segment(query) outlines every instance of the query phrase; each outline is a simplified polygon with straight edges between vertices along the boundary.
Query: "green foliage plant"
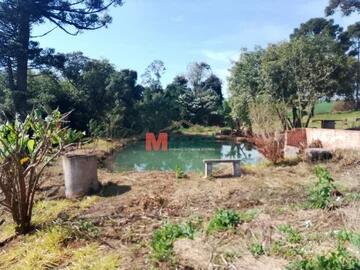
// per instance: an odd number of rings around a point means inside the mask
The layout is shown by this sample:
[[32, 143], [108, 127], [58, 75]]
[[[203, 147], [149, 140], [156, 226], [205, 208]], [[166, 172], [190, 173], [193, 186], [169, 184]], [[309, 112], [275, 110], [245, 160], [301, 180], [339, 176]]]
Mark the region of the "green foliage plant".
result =
[[241, 223], [241, 219], [240, 214], [232, 210], [222, 210], [224, 209], [217, 211], [216, 213], [210, 221], [208, 225], [207, 232], [210, 233], [221, 231], [229, 229], [234, 229], [237, 225]]
[[301, 260], [296, 261], [290, 264], [286, 269], [289, 270], [360, 270], [360, 263], [358, 259], [350, 254], [343, 246], [339, 246], [336, 250], [331, 252], [327, 255], [322, 255], [315, 258], [308, 258]]
[[333, 198], [332, 193], [336, 190], [336, 186], [334, 185], [334, 181], [330, 174], [324, 167], [318, 166], [315, 169], [315, 174], [318, 180], [314, 187], [311, 190], [309, 196], [309, 206], [312, 208], [317, 208], [324, 209], [329, 207], [333, 201]]
[[154, 232], [151, 243], [152, 251], [153, 258], [157, 261], [166, 261], [170, 260], [173, 255], [173, 245], [176, 240], [180, 238], [186, 238], [193, 239], [194, 234], [196, 229], [194, 225], [190, 222], [183, 224], [167, 224], [161, 227]]
[[50, 113], [47, 117], [43, 118], [40, 112], [36, 111], [30, 114], [23, 120], [18, 117], [12, 122], [6, 122], [0, 126], [0, 189], [3, 194], [3, 198], [0, 202], [11, 214], [16, 226], [16, 232], [20, 234], [28, 233], [31, 229], [31, 220], [35, 193], [38, 187], [40, 179], [45, 168], [50, 162], [59, 156], [64, 147], [64, 137], [67, 132], [67, 128], [63, 126], [67, 115], [63, 115], [57, 110]]

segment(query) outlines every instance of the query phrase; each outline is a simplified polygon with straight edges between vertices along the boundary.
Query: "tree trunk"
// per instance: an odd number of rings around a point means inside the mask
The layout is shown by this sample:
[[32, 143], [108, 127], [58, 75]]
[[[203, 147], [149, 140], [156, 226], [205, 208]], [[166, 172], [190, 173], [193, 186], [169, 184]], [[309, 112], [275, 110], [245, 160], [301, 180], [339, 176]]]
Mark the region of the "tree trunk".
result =
[[18, 35], [19, 49], [16, 56], [17, 67], [16, 74], [17, 84], [16, 91], [14, 94], [14, 103], [16, 112], [23, 114], [25, 113], [26, 109], [27, 80], [28, 64], [29, 51], [30, 29], [30, 19], [28, 11], [26, 9], [26, 1], [21, 1], [22, 7], [19, 16], [20, 17], [19, 22]]
[[358, 41], [358, 54], [357, 56], [358, 60], [357, 65], [357, 69], [356, 90], [355, 94], [356, 102], [356, 107], [359, 111], [360, 107], [360, 41]]
[[296, 128], [300, 128], [302, 127], [301, 120], [298, 114], [297, 109], [298, 108], [294, 107], [292, 108], [293, 120], [293, 127]]

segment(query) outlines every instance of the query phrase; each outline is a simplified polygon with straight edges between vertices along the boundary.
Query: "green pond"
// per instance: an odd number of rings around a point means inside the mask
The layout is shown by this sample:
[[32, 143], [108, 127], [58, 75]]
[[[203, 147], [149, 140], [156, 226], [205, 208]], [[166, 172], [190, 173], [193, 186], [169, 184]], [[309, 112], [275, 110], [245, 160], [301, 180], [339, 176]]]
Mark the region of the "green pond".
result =
[[147, 152], [145, 148], [145, 141], [141, 141], [130, 145], [114, 154], [108, 161], [108, 167], [113, 171], [121, 172], [122, 171], [142, 171], [151, 170], [174, 171], [177, 165], [187, 172], [192, 171], [202, 172], [204, 167], [203, 162], [204, 159], [241, 159], [242, 163], [253, 164], [260, 163], [263, 159], [262, 155], [254, 148], [252, 144], [246, 143], [237, 144], [229, 141], [218, 141], [214, 138], [191, 136], [169, 136], [169, 148], [167, 152], [159, 151], [155, 151]]

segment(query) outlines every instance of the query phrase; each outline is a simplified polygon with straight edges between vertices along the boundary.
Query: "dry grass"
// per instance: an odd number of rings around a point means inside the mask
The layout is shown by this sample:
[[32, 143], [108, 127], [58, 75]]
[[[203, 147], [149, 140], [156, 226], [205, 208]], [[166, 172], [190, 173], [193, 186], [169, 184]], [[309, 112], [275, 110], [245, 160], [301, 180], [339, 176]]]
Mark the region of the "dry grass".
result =
[[[150, 258], [151, 250], [149, 246], [154, 231], [166, 222], [183, 223], [190, 219], [203, 221], [195, 240], [200, 242], [199, 246], [208, 247], [204, 258], [210, 258], [206, 263], [216, 269], [251, 269], [278, 269], [299, 256], [295, 253], [304, 249], [305, 254], [317, 254], [333, 249], [337, 242], [330, 236], [333, 230], [344, 230], [359, 231], [359, 202], [354, 195], [360, 191], [360, 165], [349, 154], [337, 155], [335, 161], [323, 164], [329, 169], [345, 199], [338, 209], [332, 211], [304, 209], [303, 205], [307, 199], [308, 189], [315, 181], [313, 174], [313, 165], [301, 162], [292, 166], [270, 166], [266, 164], [244, 167], [242, 178], [228, 178], [232, 168], [224, 167], [218, 172], [222, 177], [210, 180], [202, 179], [202, 175], [190, 173], [188, 178], [177, 182], [174, 173], [162, 172], [142, 172], [110, 173], [104, 170], [99, 170], [99, 178], [103, 184], [112, 183], [103, 195], [87, 197], [80, 201], [54, 200], [47, 199], [39, 202], [36, 206], [33, 219], [36, 224], [48, 224], [62, 213], [66, 213], [71, 219], [90, 221], [100, 229], [100, 238], [78, 242], [68, 238], [70, 234], [56, 227], [45, 227], [32, 235], [19, 238], [8, 244], [0, 251], [1, 269], [44, 269], [49, 266], [64, 269], [116, 269], [121, 263], [121, 269], [150, 269], [155, 266], [161, 269], [173, 269], [174, 266], [164, 263], [154, 263]], [[204, 233], [210, 219], [218, 209], [231, 209], [248, 215], [243, 215], [243, 222], [235, 230], [220, 232], [210, 236]], [[277, 241], [285, 241], [283, 235], [276, 229], [283, 224], [287, 224], [299, 232], [303, 240], [297, 244], [284, 243], [284, 247], [275, 246]], [[255, 259], [248, 248], [253, 243], [262, 243], [267, 254]], [[58, 174], [58, 167], [52, 167], [57, 173], [49, 174], [49, 183], [60, 186], [63, 182], [62, 176]], [[7, 222], [0, 227], [0, 240], [12, 232], [11, 223]], [[201, 254], [195, 250], [196, 243], [190, 242], [192, 254]], [[178, 260], [177, 268], [186, 266], [186, 262]], [[245, 219], [252, 213], [256, 213], [253, 218]], [[179, 259], [183, 254], [178, 254], [175, 259]], [[36, 249], [30, 243], [36, 243]], [[63, 196], [60, 189], [58, 196]]]

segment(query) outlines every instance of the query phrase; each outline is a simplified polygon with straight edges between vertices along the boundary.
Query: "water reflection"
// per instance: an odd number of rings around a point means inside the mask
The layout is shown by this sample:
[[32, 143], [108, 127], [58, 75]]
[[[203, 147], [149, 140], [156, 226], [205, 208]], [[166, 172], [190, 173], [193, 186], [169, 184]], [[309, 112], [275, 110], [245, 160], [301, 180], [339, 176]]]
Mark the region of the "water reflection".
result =
[[120, 151], [114, 155], [111, 166], [114, 171], [127, 171], [131, 170], [140, 171], [150, 170], [173, 171], [177, 165], [181, 166], [186, 171], [203, 171], [203, 159], [239, 159], [244, 163], [254, 164], [260, 162], [262, 158], [261, 154], [248, 143], [237, 144], [230, 142], [217, 141], [213, 138], [195, 137], [170, 137], [168, 152], [146, 152], [145, 147], [145, 142], [138, 142]]

